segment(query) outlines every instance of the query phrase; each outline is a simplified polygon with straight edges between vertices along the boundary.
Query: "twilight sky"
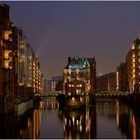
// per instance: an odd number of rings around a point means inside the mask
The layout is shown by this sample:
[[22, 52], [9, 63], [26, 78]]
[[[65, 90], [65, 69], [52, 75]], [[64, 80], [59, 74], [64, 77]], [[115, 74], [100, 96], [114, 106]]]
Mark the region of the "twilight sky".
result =
[[132, 42], [140, 32], [140, 1], [133, 2], [131, 1], [126, 2], [116, 1], [109, 2], [101, 1], [96, 2], [94, 1], [69, 1], [44, 1], [40, 2], [38, 1], [24, 2], [17, 1], [13, 2], [6, 2], [10, 7], [10, 13], [11, 21], [17, 26], [23, 30], [28, 41], [33, 48], [35, 53], [39, 60], [41, 65], [41, 69], [45, 77], [50, 79], [52, 75], [53, 76], [60, 74], [62, 74], [62, 70], [67, 63], [67, 56], [80, 56], [91, 57], [95, 56], [97, 64], [97, 73], [102, 73], [102, 74], [115, 71], [117, 66], [121, 62], [125, 61], [125, 57], [127, 53], [131, 46]]

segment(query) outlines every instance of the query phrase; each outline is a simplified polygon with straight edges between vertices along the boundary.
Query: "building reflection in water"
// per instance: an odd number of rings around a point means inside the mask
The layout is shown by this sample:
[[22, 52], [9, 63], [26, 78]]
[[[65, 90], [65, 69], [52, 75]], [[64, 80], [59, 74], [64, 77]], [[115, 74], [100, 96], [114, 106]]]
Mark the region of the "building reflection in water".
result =
[[[40, 101], [38, 109], [31, 110], [27, 112], [21, 116], [15, 118], [14, 114], [6, 115], [0, 115], [0, 138], [22, 138], [35, 139], [39, 138], [40, 134], [42, 133], [42, 129], [45, 128], [40, 124], [44, 124], [47, 129], [47, 134], [51, 133], [53, 134], [49, 136], [54, 136], [51, 127], [56, 129], [56, 126], [50, 126], [52, 123], [47, 122], [49, 117], [56, 119], [52, 121], [57, 125], [63, 124], [57, 129], [62, 127], [61, 132], [56, 130], [59, 136], [66, 138], [73, 138], [77, 139], [83, 138], [87, 139], [90, 138], [94, 139], [95, 138], [125, 138], [136, 139], [140, 138], [140, 115], [138, 110], [137, 113], [133, 110], [127, 105], [117, 100], [103, 101], [98, 101], [92, 106], [88, 108], [84, 111], [77, 111], [72, 110], [62, 111], [58, 110], [59, 106], [57, 101], [53, 99], [48, 99], [46, 100]], [[48, 136], [44, 134], [44, 138], [48, 138]], [[114, 124], [112, 129], [112, 125], [109, 124]], [[44, 132], [46, 134], [46, 128]], [[101, 132], [99, 137], [99, 131]], [[44, 117], [42, 117], [43, 115], [44, 113]], [[100, 131], [103, 130], [103, 132]]]
[[[132, 111], [132, 109], [125, 104], [120, 102], [117, 100], [112, 100], [108, 101], [100, 101], [96, 103], [96, 113], [101, 116], [105, 117], [111, 120], [114, 120], [114, 122], [116, 125], [116, 126], [120, 132], [123, 138], [128, 138], [135, 139], [140, 138], [140, 115], [139, 117], [137, 116], [139, 115]], [[103, 129], [106, 129], [106, 126], [103, 126]], [[107, 128], [110, 129], [111, 131], [111, 128]], [[110, 121], [107, 122], [110, 123]], [[113, 139], [113, 134], [112, 137]], [[103, 135], [105, 135], [104, 133]], [[111, 135], [110, 133], [109, 135]], [[104, 138], [103, 136], [102, 138]]]
[[96, 138], [96, 120], [95, 107], [91, 108], [89, 108], [84, 111], [73, 110], [69, 110], [68, 112], [68, 110], [63, 112], [63, 117], [64, 133], [64, 138], [69, 139], [73, 138], [71, 139], [88, 138]]
[[40, 110], [36, 109], [34, 111], [26, 112], [28, 113], [23, 116], [19, 118], [21, 119], [18, 121], [18, 125], [20, 128], [18, 138], [30, 138], [28, 139], [33, 138], [35, 139], [38, 138], [39, 132], [40, 132], [41, 116], [42, 112]]
[[57, 102], [55, 98], [49, 98], [45, 101], [46, 107], [46, 109], [51, 110], [58, 110], [59, 109], [59, 105], [58, 100]]
[[10, 114], [12, 113], [6, 115], [0, 114], [0, 139], [6, 139], [4, 138], [8, 139], [12, 138], [13, 139], [16, 137], [14, 136], [18, 133], [15, 131], [15, 123], [14, 114]]

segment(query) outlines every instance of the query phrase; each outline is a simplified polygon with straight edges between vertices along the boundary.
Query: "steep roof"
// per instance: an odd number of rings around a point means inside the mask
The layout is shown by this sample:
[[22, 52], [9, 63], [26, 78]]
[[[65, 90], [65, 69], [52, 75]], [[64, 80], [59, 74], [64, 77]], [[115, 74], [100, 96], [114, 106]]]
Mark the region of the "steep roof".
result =
[[65, 68], [66, 69], [81, 69], [86, 68], [90, 66], [87, 58], [83, 57], [81, 58], [77, 56], [76, 56], [72, 58], [70, 62]]

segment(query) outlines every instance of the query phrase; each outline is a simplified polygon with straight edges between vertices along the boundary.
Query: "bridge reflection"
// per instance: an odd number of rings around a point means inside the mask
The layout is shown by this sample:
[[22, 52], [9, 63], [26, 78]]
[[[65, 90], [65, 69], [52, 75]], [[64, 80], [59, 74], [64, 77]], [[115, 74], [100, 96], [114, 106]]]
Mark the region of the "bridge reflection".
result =
[[47, 109], [56, 110], [54, 109], [59, 109], [59, 105], [58, 101], [55, 101], [57, 100], [53, 97], [48, 97], [50, 98], [45, 98], [44, 100], [40, 101], [39, 109], [43, 109], [43, 110]]
[[[91, 138], [102, 138], [106, 139], [113, 138], [125, 138], [136, 139], [140, 138], [140, 113], [136, 112], [125, 103], [121, 102], [117, 99], [113, 100], [104, 100], [96, 101], [94, 105], [86, 108], [85, 112], [79, 111], [70, 110], [64, 111], [59, 111], [59, 105], [55, 98], [47, 98], [39, 102], [39, 107], [33, 110], [27, 112], [21, 116], [17, 118], [11, 115], [4, 116], [0, 116], [1, 117], [0, 122], [0, 138], [19, 138], [37, 139], [42, 136], [40, 136], [42, 129], [44, 132], [42, 138], [55, 138], [53, 130], [57, 127], [52, 125], [48, 120], [53, 122], [53, 124], [59, 124], [61, 129], [62, 126], [61, 134], [56, 134], [59, 136], [62, 134], [62, 138], [73, 138], [77, 139], [84, 138], [86, 139]], [[52, 137], [48, 137], [48, 133], [52, 133]], [[47, 129], [47, 134], [46, 136], [46, 129], [44, 131], [44, 125]], [[56, 130], [57, 133], [61, 132]], [[44, 116], [43, 118], [42, 120], [42, 116]]]

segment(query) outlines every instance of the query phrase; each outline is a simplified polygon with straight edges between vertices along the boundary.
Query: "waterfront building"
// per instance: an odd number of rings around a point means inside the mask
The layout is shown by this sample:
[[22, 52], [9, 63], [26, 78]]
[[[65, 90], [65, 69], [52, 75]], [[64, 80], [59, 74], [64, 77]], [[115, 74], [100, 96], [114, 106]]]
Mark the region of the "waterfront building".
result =
[[27, 59], [26, 48], [26, 42], [25, 37], [22, 30], [20, 29], [18, 29], [17, 32], [17, 43], [18, 47], [17, 45], [18, 51], [18, 83], [19, 87], [18, 88], [18, 93], [23, 93], [25, 92], [26, 80], [26, 66], [27, 62], [26, 59], [27, 61], [26, 57]]
[[[12, 111], [16, 110], [15, 108], [15, 104], [13, 103], [19, 103], [32, 99], [33, 87], [33, 56], [34, 58], [33, 50], [30, 45], [31, 44], [28, 44], [25, 36], [22, 30], [15, 26], [12, 26], [9, 15], [9, 6], [5, 4], [1, 4], [0, 7], [0, 66], [1, 64], [0, 71], [0, 113]], [[42, 92], [41, 81], [43, 85], [42, 79], [39, 61], [35, 57], [35, 63], [36, 61], [35, 68], [35, 93]]]
[[39, 60], [36, 58], [34, 54], [33, 55], [33, 73], [32, 77], [33, 87], [33, 93], [38, 93], [42, 92], [42, 86], [44, 85], [41, 84], [42, 78], [42, 73], [41, 72]]
[[57, 81], [53, 80], [49, 80], [48, 83], [48, 91], [53, 92], [57, 91], [56, 90]]
[[13, 37], [12, 40], [13, 38], [14, 54], [15, 54], [14, 61], [14, 68], [15, 84], [15, 93], [18, 97], [18, 94], [23, 94], [28, 92], [27, 85], [29, 85], [29, 80], [28, 82], [27, 76], [30, 77], [28, 74], [28, 70], [30, 62], [29, 61], [28, 50], [29, 52], [29, 44], [26, 43], [26, 40], [24, 34], [22, 30], [15, 26], [13, 27], [12, 28]]
[[11, 86], [11, 82], [10, 81], [13, 63], [13, 56], [12, 41], [11, 34], [12, 36], [11, 25], [11, 24], [9, 16], [9, 6], [5, 4], [1, 4], [3, 5], [0, 5], [0, 57], [1, 55], [0, 64], [1, 64], [0, 71], [0, 94], [3, 95], [1, 94], [8, 95], [13, 94], [10, 89], [9, 86]]
[[14, 53], [15, 51], [15, 76], [17, 80], [16, 83], [17, 86], [15, 88], [17, 94], [20, 93], [26, 94], [38, 93], [42, 91], [41, 84], [41, 73], [40, 64], [38, 60], [35, 56], [34, 52], [31, 46], [27, 42], [22, 30], [17, 28], [18, 27], [13, 27], [13, 39], [15, 48]]
[[41, 79], [40, 92], [42, 92], [46, 91], [46, 85], [45, 84], [46, 82], [44, 77], [42, 73], [41, 75]]
[[56, 75], [58, 76], [53, 76], [52, 79], [55, 83], [55, 88], [54, 86], [55, 89], [53, 90], [61, 92], [63, 91], [63, 76], [61, 75]]
[[98, 77], [97, 78], [97, 87], [96, 91], [115, 91], [116, 89], [116, 73], [114, 72], [110, 72], [112, 73], [109, 73], [102, 75]]
[[77, 57], [70, 58], [72, 57], [68, 57], [68, 63], [64, 69], [63, 76], [63, 92], [66, 94], [71, 94], [73, 92], [77, 94], [92, 93], [95, 91], [96, 87], [96, 62], [95, 57], [91, 58], [82, 57], [82, 58], [75, 56]]
[[126, 63], [122, 63], [117, 67], [116, 76], [116, 90], [119, 91], [125, 91], [123, 92], [128, 91], [128, 81], [127, 70]]
[[38, 73], [38, 92], [41, 93], [41, 88], [42, 90], [41, 85], [42, 87], [41, 83], [41, 79], [42, 81], [41, 77], [42, 79], [41, 74], [42, 76], [40, 68], [40, 64], [39, 62]]
[[129, 89], [130, 93], [139, 93], [140, 91], [139, 87], [140, 81], [140, 36], [139, 36], [132, 42], [132, 46], [128, 53], [126, 57], [127, 69], [128, 73], [128, 77]]
[[36, 93], [38, 89], [37, 83], [38, 83], [37, 70], [37, 59], [33, 54], [33, 92]]
[[10, 100], [14, 98], [14, 76], [13, 65], [14, 51], [13, 47], [14, 47], [12, 43], [12, 36], [11, 23], [9, 15], [9, 6], [5, 4], [1, 4], [0, 7], [0, 66], [1, 64], [0, 71], [0, 109], [2, 109], [5, 105], [5, 103], [9, 103]]
[[29, 93], [34, 91], [32, 91], [33, 80], [32, 77], [33, 79], [32, 74], [33, 76], [33, 50], [31, 46], [29, 45], [31, 44], [27, 44], [27, 68], [26, 66], [27, 70], [27, 74], [26, 79], [27, 90]]

